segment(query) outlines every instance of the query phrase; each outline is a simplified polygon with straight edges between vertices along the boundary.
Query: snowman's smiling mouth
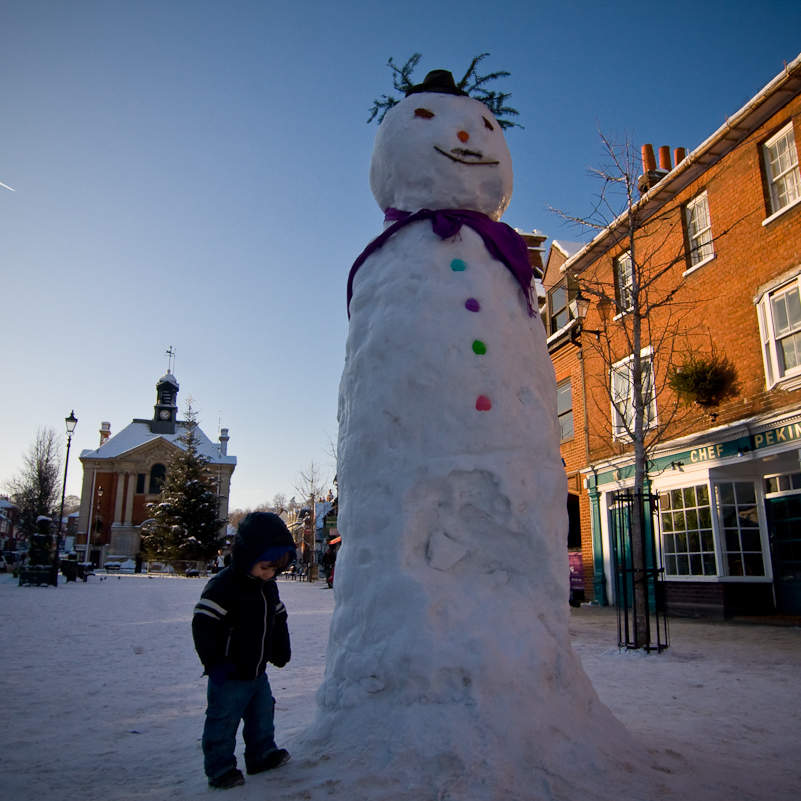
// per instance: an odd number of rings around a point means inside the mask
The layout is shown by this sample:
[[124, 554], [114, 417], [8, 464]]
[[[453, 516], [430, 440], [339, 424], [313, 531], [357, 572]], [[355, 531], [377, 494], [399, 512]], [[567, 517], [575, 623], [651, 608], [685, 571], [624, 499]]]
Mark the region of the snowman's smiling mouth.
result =
[[500, 161], [484, 161], [482, 152], [473, 151], [462, 148], [455, 148], [450, 151], [446, 151], [435, 145], [434, 149], [443, 155], [456, 162], [468, 165], [498, 165]]

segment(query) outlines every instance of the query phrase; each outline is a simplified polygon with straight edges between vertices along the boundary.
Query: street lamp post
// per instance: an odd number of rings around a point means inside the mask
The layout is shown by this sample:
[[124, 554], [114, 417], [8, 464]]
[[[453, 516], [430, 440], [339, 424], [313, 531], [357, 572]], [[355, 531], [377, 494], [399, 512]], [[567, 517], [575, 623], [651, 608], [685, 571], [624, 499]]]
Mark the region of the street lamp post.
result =
[[53, 559], [52, 576], [52, 584], [57, 587], [58, 581], [59, 557], [59, 549], [65, 499], [65, 496], [71, 439], [78, 421], [72, 410], [70, 416], [65, 419], [67, 434], [67, 444], [64, 476], [58, 525], [55, 541], [55, 551]]

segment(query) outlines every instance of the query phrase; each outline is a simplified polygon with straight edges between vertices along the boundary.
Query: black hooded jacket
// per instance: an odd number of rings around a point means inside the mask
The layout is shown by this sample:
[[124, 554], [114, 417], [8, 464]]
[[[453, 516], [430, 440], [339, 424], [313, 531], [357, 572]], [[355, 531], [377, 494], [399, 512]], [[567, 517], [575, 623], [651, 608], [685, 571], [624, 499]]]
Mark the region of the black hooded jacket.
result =
[[291, 534], [278, 516], [270, 513], [258, 512], [246, 516], [241, 522], [233, 545], [231, 565], [218, 573], [207, 583], [195, 608], [192, 624], [195, 647], [207, 674], [222, 663], [230, 667], [229, 676], [234, 679], [251, 680], [258, 678], [265, 670], [268, 662], [280, 668], [290, 661], [291, 653], [286, 609], [280, 599], [275, 579], [265, 581], [248, 575], [253, 564], [266, 550], [271, 552], [270, 561], [295, 548]]

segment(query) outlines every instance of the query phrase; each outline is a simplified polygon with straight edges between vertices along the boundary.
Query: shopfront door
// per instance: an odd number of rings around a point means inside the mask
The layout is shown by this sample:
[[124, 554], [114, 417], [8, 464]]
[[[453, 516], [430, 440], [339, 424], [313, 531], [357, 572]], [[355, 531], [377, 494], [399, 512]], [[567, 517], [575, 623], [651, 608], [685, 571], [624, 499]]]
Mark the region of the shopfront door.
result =
[[766, 499], [768, 517], [777, 605], [780, 612], [787, 614], [801, 614], [801, 494], [795, 494]]

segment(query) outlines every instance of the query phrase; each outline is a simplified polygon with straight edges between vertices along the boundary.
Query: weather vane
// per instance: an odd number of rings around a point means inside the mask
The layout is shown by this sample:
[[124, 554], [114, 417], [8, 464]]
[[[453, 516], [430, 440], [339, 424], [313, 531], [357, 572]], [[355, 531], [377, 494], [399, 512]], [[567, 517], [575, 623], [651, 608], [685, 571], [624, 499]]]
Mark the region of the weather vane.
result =
[[171, 345], [165, 353], [168, 357], [168, 373], [174, 373], [174, 364], [176, 352]]

